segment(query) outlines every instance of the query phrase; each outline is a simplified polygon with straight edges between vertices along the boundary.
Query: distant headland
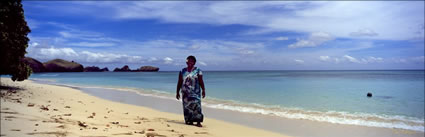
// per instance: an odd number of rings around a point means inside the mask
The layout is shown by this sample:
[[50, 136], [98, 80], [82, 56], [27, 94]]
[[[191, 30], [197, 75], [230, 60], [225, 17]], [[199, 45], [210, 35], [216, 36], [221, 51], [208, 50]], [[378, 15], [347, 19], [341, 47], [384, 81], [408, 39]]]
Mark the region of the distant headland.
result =
[[[33, 58], [29, 57], [24, 57], [24, 62], [29, 65], [34, 73], [45, 72], [106, 72], [110, 70], [106, 67], [101, 69], [99, 67], [95, 66], [91, 66], [85, 67], [81, 64], [73, 61], [69, 61], [61, 59], [55, 59], [42, 63], [39, 61]], [[149, 66], [142, 66], [139, 68], [135, 70], [131, 70], [128, 66], [129, 65], [126, 65], [121, 68], [117, 68], [112, 72], [155, 72], [159, 71], [159, 67]]]

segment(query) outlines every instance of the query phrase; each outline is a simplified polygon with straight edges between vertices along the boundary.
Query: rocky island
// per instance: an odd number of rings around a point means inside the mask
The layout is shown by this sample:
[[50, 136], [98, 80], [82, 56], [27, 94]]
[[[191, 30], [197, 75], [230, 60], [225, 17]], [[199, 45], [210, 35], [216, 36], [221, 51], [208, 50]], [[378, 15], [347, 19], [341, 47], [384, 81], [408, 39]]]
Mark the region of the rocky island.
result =
[[[33, 58], [29, 57], [25, 57], [23, 61], [30, 66], [32, 70], [34, 73], [45, 72], [106, 72], [110, 70], [106, 67], [105, 67], [101, 69], [97, 66], [93, 66], [83, 67], [83, 65], [73, 61], [68, 61], [61, 59], [56, 59], [52, 60], [42, 63], [39, 61]], [[128, 65], [126, 65], [121, 68], [116, 68], [112, 71], [117, 72], [154, 72], [159, 71], [159, 67], [149, 66], [142, 66], [139, 68], [135, 70], [131, 70]]]

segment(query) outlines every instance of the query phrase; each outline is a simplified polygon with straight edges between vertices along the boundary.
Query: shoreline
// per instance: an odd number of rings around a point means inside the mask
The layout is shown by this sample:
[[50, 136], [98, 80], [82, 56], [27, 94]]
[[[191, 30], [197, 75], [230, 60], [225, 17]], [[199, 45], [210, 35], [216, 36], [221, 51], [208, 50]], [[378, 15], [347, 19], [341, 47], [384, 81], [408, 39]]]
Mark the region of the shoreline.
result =
[[[269, 116], [258, 114], [243, 113], [241, 112], [203, 107], [203, 111], [206, 118], [207, 118], [203, 124], [208, 126], [210, 121], [214, 121], [216, 119], [220, 121], [230, 122], [232, 124], [240, 125], [257, 130], [265, 131], [275, 133], [279, 133], [280, 135], [299, 136], [322, 136], [326, 137], [339, 136], [351, 136], [355, 137], [360, 136], [372, 137], [377, 136], [423, 136], [423, 132], [419, 132], [408, 130], [359, 126], [351, 125], [334, 124], [330, 123], [305, 120], [290, 119], [274, 116]], [[145, 107], [149, 109], [153, 109], [162, 113], [169, 113], [180, 116], [178, 119], [183, 119], [183, 115], [181, 101], [166, 99], [153, 96], [145, 96], [129, 91], [125, 92], [112, 89], [79, 87], [66, 86], [65, 87], [76, 89], [81, 92], [104, 100], [133, 105], [141, 107]], [[57, 84], [53, 86], [64, 86]], [[37, 84], [39, 82], [33, 82]]]
[[[216, 99], [207, 98], [202, 100], [203, 110], [207, 109], [214, 113], [216, 111], [221, 111], [228, 112], [225, 114], [230, 114], [230, 112], [240, 112], [235, 115], [246, 115], [251, 114], [254, 116], [275, 117], [279, 119], [290, 120], [304, 120], [317, 122], [321, 123], [322, 122], [335, 125], [335, 124], [342, 125], [390, 129], [411, 131], [423, 133], [423, 120], [405, 118], [399, 115], [391, 116], [361, 113], [351, 114], [348, 112], [323, 112], [299, 109], [283, 108], [269, 108], [266, 106], [248, 104]], [[126, 99], [131, 100], [125, 103], [157, 109], [161, 111], [174, 113], [177, 114], [182, 114], [181, 106], [173, 104], [181, 104], [181, 101], [176, 100], [173, 95], [167, 92], [155, 91], [126, 87], [105, 87], [100, 85], [96, 86], [84, 85], [73, 85], [57, 83], [53, 81], [37, 80], [35, 81], [40, 83], [49, 84], [74, 88], [81, 90], [86, 93], [90, 93], [91, 95], [118, 102], [123, 102], [118, 99], [103, 97], [103, 92], [96, 92], [97, 90], [104, 91], [110, 91], [110, 94], [114, 94], [120, 96], [125, 100]], [[233, 120], [236, 118], [223, 118], [219, 115], [212, 115], [213, 118], [223, 120], [229, 120], [239, 124], [247, 125], [251, 127], [260, 128], [267, 130], [274, 129], [275, 132], [286, 133], [281, 131], [286, 129], [277, 130], [275, 127], [267, 127], [267, 124], [262, 124], [266, 126], [258, 126], [248, 123]], [[165, 108], [163, 106], [153, 105], [148, 103], [130, 101], [132, 100], [137, 100], [137, 97], [143, 98], [143, 100], [149, 100], [152, 102], [158, 101], [155, 99], [159, 99], [158, 104], [175, 105], [172, 107]], [[407, 122], [410, 124], [418, 124], [417, 127], [404, 127], [403, 123], [398, 122]], [[383, 123], [374, 123], [381, 121]]]
[[[405, 137], [412, 136], [423, 136], [423, 132], [413, 131], [414, 130], [395, 129], [376, 127], [359, 126], [355, 125], [336, 124], [325, 122], [312, 121], [308, 120], [291, 119], [275, 116], [249, 113], [205, 107], [202, 107], [205, 117], [211, 118], [238, 124], [254, 128], [292, 136], [305, 136], [328, 137], [350, 136], [355, 137], [362, 136], [366, 137], [385, 136], [392, 136], [396, 137], [401, 136]], [[167, 98], [163, 98], [155, 96], [144, 95], [129, 91], [121, 91], [112, 89], [92, 88], [84, 88], [80, 87], [81, 90], [91, 95], [99, 97], [103, 99], [129, 104], [151, 108], [159, 111], [181, 115], [183, 114], [181, 107], [181, 101], [173, 100]], [[345, 130], [349, 129], [349, 131]]]
[[7, 78], [1, 78], [1, 84], [18, 88], [16, 89], [1, 89], [2, 93], [1, 104], [1, 136], [105, 136], [118, 136], [122, 135], [131, 136], [189, 137], [193, 136], [208, 137], [213, 137], [234, 136], [238, 137], [253, 136], [263, 136], [288, 137], [288, 136], [259, 129], [252, 128], [245, 126], [208, 118], [205, 119], [204, 127], [201, 128], [184, 124], [183, 116], [171, 113], [162, 112], [146, 107], [115, 102], [90, 95], [80, 90], [67, 87], [36, 83], [29, 80], [21, 82], [13, 82]]

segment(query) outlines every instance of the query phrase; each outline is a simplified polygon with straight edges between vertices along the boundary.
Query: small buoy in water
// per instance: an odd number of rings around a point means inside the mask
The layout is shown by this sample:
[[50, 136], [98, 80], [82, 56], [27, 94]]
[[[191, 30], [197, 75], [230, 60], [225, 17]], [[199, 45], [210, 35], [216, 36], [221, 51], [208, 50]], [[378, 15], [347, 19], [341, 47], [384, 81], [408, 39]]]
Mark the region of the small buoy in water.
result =
[[372, 93], [368, 92], [367, 95], [367, 97], [372, 97]]

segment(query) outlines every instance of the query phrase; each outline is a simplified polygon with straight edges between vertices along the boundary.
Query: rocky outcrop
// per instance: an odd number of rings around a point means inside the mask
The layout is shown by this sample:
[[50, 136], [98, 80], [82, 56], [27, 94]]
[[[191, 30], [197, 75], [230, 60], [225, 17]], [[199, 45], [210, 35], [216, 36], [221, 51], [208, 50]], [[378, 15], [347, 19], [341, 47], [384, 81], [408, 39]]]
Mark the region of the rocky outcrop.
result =
[[372, 97], [372, 93], [368, 92], [367, 95], [367, 97]]
[[106, 67], [105, 67], [101, 69], [102, 72], [107, 71], [108, 71], [110, 70]]
[[143, 66], [135, 70], [131, 70], [128, 66], [129, 65], [126, 65], [121, 68], [116, 68], [115, 67], [114, 72], [154, 72], [159, 71], [159, 68], [158, 67], [148, 66]]
[[84, 69], [82, 65], [73, 61], [70, 62], [65, 60], [59, 59], [55, 59], [44, 63], [43, 64], [47, 71], [48, 72], [83, 72]]
[[140, 69], [134, 70], [132, 71], [139, 72], [141, 71], [142, 72], [154, 72], [159, 71], [159, 68], [158, 67], [148, 66], [143, 66], [139, 68]]
[[34, 73], [42, 72], [46, 72], [46, 69], [42, 63], [35, 59], [30, 57], [26, 57], [23, 59], [25, 63], [29, 65]]
[[90, 67], [85, 67], [84, 70], [84, 72], [101, 72], [108, 71], [110, 70], [106, 67], [102, 69], [98, 68], [100, 67], [94, 66], [88, 66]]
[[128, 65], [126, 65], [121, 68], [116, 68], [115, 67], [114, 72], [130, 72], [131, 70]]

